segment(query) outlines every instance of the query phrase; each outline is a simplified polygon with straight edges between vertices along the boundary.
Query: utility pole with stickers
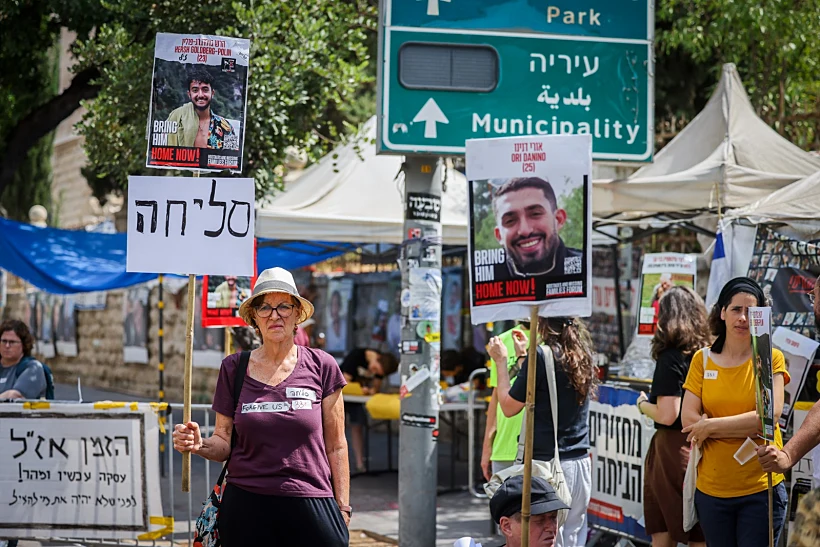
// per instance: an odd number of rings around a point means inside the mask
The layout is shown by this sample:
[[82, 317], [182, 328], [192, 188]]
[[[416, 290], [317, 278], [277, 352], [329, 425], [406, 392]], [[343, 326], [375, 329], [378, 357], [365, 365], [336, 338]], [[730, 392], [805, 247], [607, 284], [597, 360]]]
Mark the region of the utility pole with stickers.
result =
[[429, 156], [406, 157], [403, 168], [405, 209], [404, 236], [400, 257], [402, 276], [401, 309], [402, 317], [400, 434], [399, 469], [399, 538], [401, 547], [427, 547], [436, 543], [437, 446], [439, 406], [441, 293], [442, 289], [441, 262], [441, 196], [446, 170], [445, 161]]

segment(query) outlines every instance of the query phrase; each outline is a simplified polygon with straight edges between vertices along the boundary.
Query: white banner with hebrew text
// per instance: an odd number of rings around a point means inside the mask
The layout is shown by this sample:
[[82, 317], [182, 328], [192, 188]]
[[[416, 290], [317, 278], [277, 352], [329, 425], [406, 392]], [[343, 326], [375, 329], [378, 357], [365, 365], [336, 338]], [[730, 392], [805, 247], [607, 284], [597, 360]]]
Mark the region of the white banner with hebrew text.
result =
[[162, 516], [160, 492], [158, 438], [158, 416], [147, 403], [60, 404], [44, 403], [8, 404], [0, 406], [0, 537], [66, 537], [133, 538], [158, 528], [150, 522]]

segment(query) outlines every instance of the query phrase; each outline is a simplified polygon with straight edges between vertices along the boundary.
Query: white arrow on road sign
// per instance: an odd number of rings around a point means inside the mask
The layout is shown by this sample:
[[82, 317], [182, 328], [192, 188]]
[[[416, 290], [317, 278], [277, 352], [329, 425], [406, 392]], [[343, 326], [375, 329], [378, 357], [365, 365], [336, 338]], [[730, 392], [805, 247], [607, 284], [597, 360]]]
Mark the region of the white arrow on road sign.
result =
[[449, 124], [449, 121], [433, 98], [430, 98], [416, 115], [412, 122], [424, 122], [425, 126], [424, 137], [433, 139], [437, 138], [437, 127], [436, 123], [440, 123]]
[[[439, 16], [439, 0], [427, 0], [427, 15], [435, 16]], [[441, 1], [449, 2], [452, 0], [442, 0]]]

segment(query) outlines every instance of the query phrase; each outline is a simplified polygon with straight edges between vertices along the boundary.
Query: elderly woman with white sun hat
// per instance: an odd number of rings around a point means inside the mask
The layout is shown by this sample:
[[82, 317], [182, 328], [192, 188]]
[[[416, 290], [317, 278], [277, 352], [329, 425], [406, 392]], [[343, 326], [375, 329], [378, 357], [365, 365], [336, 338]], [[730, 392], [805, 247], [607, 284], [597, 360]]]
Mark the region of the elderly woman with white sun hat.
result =
[[[346, 382], [335, 359], [323, 351], [293, 344], [297, 326], [315, 313], [312, 303], [300, 296], [291, 273], [281, 268], [271, 268], [260, 273], [251, 296], [239, 308], [240, 316], [256, 330], [263, 342], [259, 349], [226, 357], [222, 362], [212, 407], [217, 417], [213, 436], [203, 439], [197, 423], [178, 424], [173, 434], [175, 450], [197, 454], [211, 461], [223, 462], [229, 457], [227, 482], [219, 509], [218, 529], [222, 545], [228, 547], [255, 545], [283, 546], [300, 545], [347, 546], [349, 539], [347, 527], [350, 519], [348, 450], [344, 429], [344, 409], [341, 391]], [[244, 366], [246, 373], [238, 400], [234, 401], [234, 379]], [[231, 436], [237, 435], [232, 449]]]

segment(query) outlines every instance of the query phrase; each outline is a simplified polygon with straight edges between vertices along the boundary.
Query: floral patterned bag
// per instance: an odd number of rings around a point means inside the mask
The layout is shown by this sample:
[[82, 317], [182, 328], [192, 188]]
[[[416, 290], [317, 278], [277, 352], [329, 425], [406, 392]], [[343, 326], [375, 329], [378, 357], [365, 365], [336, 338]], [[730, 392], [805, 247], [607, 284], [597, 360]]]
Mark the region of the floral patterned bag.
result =
[[[203, 503], [203, 507], [195, 526], [196, 532], [193, 542], [193, 547], [222, 547], [218, 529], [218, 517], [226, 480], [228, 465], [230, 454], [225, 463], [218, 479], [212, 491]], [[235, 407], [238, 402], [250, 358], [250, 352], [246, 351], [241, 354], [239, 363], [234, 380], [234, 397]], [[237, 432], [234, 425], [231, 438], [231, 451], [235, 448]]]

